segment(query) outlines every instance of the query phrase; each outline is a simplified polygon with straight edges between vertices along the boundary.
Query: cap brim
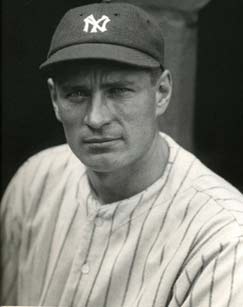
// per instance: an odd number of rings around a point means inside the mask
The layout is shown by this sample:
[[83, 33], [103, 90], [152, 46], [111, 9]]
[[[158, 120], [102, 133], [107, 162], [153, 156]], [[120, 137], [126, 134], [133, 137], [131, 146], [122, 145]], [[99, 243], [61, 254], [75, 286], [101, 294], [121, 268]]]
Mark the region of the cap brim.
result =
[[48, 58], [44, 63], [40, 65], [40, 70], [44, 72], [45, 71], [51, 70], [52, 67], [59, 63], [68, 61], [90, 59], [100, 59], [120, 62], [136, 66], [148, 68], [152, 68], [159, 67], [161, 64], [156, 60], [149, 55], [143, 53], [138, 50], [133, 49], [122, 46], [107, 44], [93, 43], [69, 46], [57, 51]]

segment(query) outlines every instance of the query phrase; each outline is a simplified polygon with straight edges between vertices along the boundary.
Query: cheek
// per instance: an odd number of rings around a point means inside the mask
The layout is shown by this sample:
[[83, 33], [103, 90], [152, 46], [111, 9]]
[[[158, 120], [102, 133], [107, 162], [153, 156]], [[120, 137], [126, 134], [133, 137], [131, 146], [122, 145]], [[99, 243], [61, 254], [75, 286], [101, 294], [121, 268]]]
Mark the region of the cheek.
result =
[[80, 128], [82, 127], [83, 117], [83, 112], [80, 110], [76, 108], [69, 108], [61, 107], [59, 110], [60, 117], [63, 127], [67, 142], [68, 142], [71, 147], [73, 147], [77, 146], [77, 142], [79, 142]]
[[128, 127], [129, 130], [127, 131], [128, 135], [129, 143], [131, 149], [134, 155], [140, 154], [144, 154], [146, 152], [151, 148], [157, 129], [154, 101], [151, 98], [144, 101], [140, 101], [138, 105], [136, 111], [135, 109], [132, 115], [130, 112], [129, 119], [130, 121]]
[[59, 111], [60, 117], [64, 127], [73, 127], [78, 126], [82, 123], [84, 114], [84, 111], [82, 107], [78, 106], [71, 106], [64, 103], [60, 103], [59, 106]]
[[137, 99], [126, 111], [126, 116], [125, 114], [126, 121], [130, 128], [131, 132], [135, 134], [136, 133], [140, 134], [150, 132], [148, 131], [153, 130], [156, 125], [156, 114], [155, 103], [151, 96], [149, 97], [142, 97]]

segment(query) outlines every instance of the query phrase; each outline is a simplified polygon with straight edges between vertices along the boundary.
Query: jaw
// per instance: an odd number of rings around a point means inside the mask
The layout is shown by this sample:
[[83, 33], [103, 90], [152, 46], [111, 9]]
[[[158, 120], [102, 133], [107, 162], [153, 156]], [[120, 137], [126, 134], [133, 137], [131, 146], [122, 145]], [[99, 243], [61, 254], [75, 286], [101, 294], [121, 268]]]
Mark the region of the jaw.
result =
[[[134, 164], [123, 166], [114, 170], [105, 172], [106, 171], [95, 170], [92, 168], [88, 168], [87, 174], [91, 185], [98, 197], [105, 203], [110, 203], [123, 200], [137, 194], [141, 192], [147, 188], [162, 176], [167, 163], [169, 153], [167, 145], [160, 142], [160, 148], [157, 147], [157, 149], [152, 156], [152, 161], [156, 162], [154, 164], [148, 163], [144, 166], [144, 159], [148, 162], [147, 157], [135, 162]], [[140, 166], [143, 165], [144, 167]]]

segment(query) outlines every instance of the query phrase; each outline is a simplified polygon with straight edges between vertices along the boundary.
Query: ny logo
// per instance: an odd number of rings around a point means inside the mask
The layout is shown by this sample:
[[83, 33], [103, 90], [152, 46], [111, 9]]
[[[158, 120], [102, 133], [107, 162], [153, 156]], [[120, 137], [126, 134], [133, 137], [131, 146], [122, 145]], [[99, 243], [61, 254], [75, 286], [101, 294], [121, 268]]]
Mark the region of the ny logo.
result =
[[[100, 32], [104, 32], [107, 31], [106, 24], [111, 20], [105, 15], [103, 15], [100, 19], [96, 20], [93, 15], [93, 13], [86, 18], [84, 20], [85, 23], [83, 31], [85, 32], [96, 33], [97, 33], [99, 29]], [[89, 31], [90, 26], [92, 26], [91, 30]]]

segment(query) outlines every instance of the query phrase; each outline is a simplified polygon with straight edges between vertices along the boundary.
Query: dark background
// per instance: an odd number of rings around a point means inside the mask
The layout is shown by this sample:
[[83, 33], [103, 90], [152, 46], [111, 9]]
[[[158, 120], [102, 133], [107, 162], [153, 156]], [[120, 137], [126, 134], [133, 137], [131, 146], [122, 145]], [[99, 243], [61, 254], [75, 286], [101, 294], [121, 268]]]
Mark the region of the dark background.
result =
[[[73, 6], [99, 1], [73, 1], [6, 0], [2, 2], [2, 104], [1, 173], [1, 191], [5, 188], [11, 177], [26, 158], [44, 148], [65, 142], [61, 125], [55, 119], [45, 81], [41, 79], [38, 70], [39, 64], [45, 59], [51, 37], [57, 23], [66, 10]], [[241, 16], [240, 1], [220, 0], [213, 0], [200, 12], [199, 25], [197, 81], [195, 103], [194, 136], [194, 153], [207, 165], [239, 188], [243, 190], [243, 174], [242, 170], [243, 150], [243, 88], [242, 67], [239, 62], [243, 55], [240, 50], [242, 37]]]

